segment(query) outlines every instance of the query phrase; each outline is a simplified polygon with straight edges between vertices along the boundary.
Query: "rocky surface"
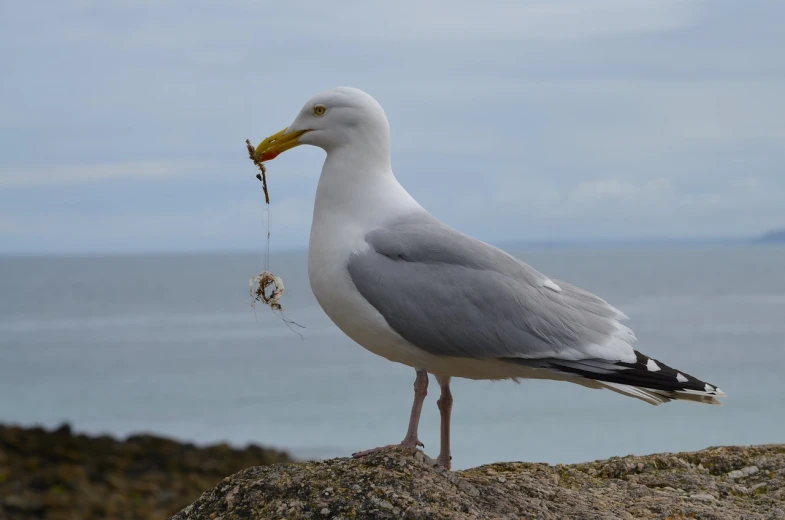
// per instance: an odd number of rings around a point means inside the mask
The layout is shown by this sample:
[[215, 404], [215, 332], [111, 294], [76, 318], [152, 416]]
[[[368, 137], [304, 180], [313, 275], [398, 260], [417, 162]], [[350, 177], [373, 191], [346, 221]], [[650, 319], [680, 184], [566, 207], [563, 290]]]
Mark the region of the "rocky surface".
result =
[[532, 463], [498, 463], [463, 471], [446, 472], [420, 451], [400, 448], [388, 449], [359, 460], [339, 459], [248, 468], [225, 479], [193, 504], [174, 516], [172, 520], [337, 519], [700, 519], [722, 520], [785, 519], [785, 444], [748, 447], [718, 447], [693, 453], [661, 454], [641, 457], [633, 456], [573, 465], [551, 465]]
[[110, 437], [91, 437], [73, 434], [67, 425], [53, 431], [36, 428], [9, 427], [0, 425], [0, 520], [48, 519], [52, 520], [131, 519], [162, 519], [170, 516], [198, 498], [202, 491], [216, 485], [223, 477], [246, 467], [288, 461], [289, 457], [284, 453], [253, 446], [243, 449], [233, 449], [226, 445], [217, 445], [203, 448], [149, 435], [132, 436], [122, 442]]

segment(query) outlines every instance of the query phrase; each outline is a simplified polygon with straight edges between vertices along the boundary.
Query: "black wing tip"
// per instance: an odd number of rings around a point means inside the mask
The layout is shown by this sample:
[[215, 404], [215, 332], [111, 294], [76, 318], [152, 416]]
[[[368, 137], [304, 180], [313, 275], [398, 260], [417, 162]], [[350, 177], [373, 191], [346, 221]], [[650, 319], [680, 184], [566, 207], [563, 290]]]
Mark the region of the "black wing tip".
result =
[[[654, 374], [656, 379], [661, 380], [664, 385], [668, 387], [661, 390], [669, 390], [675, 392], [680, 392], [692, 395], [712, 397], [724, 397], [727, 395], [718, 387], [684, 372], [675, 369], [638, 351], [634, 351], [636, 356], [636, 363], [627, 363], [617, 362], [616, 365], [628, 367], [636, 373], [640, 373], [642, 377], [652, 377], [648, 374]], [[647, 376], [643, 376], [644, 371]]]
[[514, 360], [524, 364], [571, 374], [612, 385], [618, 385], [656, 392], [659, 396], [673, 400], [688, 400], [718, 404], [715, 398], [727, 396], [721, 389], [686, 373], [675, 369], [638, 351], [634, 351], [637, 359], [633, 362], [616, 361], [599, 359], [567, 360], [552, 358], [537, 360]]

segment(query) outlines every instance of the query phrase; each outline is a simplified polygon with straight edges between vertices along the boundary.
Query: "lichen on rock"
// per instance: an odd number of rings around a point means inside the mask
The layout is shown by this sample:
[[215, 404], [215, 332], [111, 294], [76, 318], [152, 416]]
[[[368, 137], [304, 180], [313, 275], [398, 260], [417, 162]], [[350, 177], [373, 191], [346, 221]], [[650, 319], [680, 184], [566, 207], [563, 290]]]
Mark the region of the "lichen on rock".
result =
[[677, 519], [684, 518], [723, 520], [785, 519], [785, 444], [748, 447], [719, 447], [691, 453], [620, 457], [576, 465], [552, 465], [520, 462], [491, 464], [463, 471], [448, 472], [417, 449], [389, 448], [360, 459], [343, 458], [314, 462], [303, 462], [249, 468], [227, 478], [190, 506], [174, 516], [172, 520], [307, 519], [628, 519]]

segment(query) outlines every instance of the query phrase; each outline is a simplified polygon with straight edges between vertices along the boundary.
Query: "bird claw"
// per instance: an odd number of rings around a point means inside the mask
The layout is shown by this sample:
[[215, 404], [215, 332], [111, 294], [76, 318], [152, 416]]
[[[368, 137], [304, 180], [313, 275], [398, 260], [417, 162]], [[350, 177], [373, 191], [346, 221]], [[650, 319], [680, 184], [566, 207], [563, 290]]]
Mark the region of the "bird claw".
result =
[[440, 454], [437, 458], [437, 462], [448, 471], [451, 470], [451, 466], [452, 456], [446, 457], [445, 457]]
[[411, 439], [406, 438], [397, 446], [406, 447], [420, 447], [424, 448], [424, 444], [418, 439], [417, 438]]

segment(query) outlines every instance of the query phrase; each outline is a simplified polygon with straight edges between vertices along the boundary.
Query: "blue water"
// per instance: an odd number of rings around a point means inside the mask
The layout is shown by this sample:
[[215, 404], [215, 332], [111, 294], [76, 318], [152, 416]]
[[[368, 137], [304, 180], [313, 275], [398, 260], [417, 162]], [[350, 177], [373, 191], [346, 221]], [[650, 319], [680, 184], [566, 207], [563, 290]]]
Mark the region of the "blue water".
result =
[[[67, 420], [79, 431], [120, 435], [145, 431], [203, 443], [225, 440], [239, 445], [252, 442], [284, 448], [301, 457], [342, 456], [361, 449], [402, 440], [412, 399], [413, 369], [376, 357], [344, 337], [326, 318], [309, 291], [304, 253], [280, 253], [273, 254], [271, 268], [283, 277], [287, 291], [282, 301], [288, 317], [306, 326], [301, 339], [265, 307], [250, 308], [247, 279], [261, 268], [261, 255], [207, 255], [44, 258], [0, 258], [0, 422], [53, 425]], [[515, 254], [550, 276], [566, 280], [593, 291], [630, 315], [639, 349], [675, 367], [719, 385], [728, 395], [723, 408], [676, 402], [656, 407], [612, 393], [552, 382], [454, 382], [453, 451], [456, 469], [502, 460], [574, 462], [627, 454], [700, 449], [711, 445], [785, 442], [785, 247], [774, 245], [645, 246], [573, 247], [523, 250]], [[432, 384], [423, 415], [420, 437], [430, 455], [438, 454], [437, 386]]]

